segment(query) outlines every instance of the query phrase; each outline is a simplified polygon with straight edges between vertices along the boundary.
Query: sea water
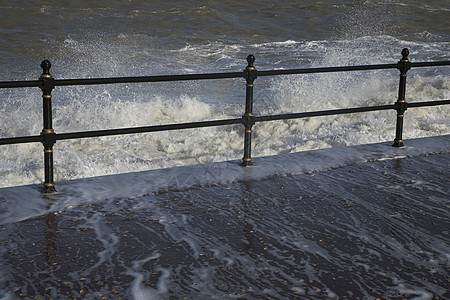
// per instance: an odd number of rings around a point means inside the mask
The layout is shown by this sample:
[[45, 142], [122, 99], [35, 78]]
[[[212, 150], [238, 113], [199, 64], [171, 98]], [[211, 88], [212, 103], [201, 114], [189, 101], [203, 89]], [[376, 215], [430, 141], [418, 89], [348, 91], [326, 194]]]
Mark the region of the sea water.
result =
[[[1, 68], [0, 80], [36, 80], [42, 72], [39, 65], [44, 58], [52, 62], [51, 72], [56, 79], [180, 74], [241, 71], [245, 68], [247, 55], [252, 54], [256, 57], [255, 67], [260, 70], [389, 63], [397, 63], [404, 47], [410, 48], [410, 61], [449, 60], [449, 4], [445, 1], [383, 1], [375, 3], [368, 1], [301, 1], [224, 1], [218, 2], [132, 1], [15, 1], [0, 4]], [[53, 126], [56, 133], [152, 125], [239, 117], [244, 113], [245, 79], [228, 79], [196, 82], [125, 84], [79, 87], [57, 87], [53, 92]], [[222, 127], [64, 141], [58, 141], [54, 147], [56, 181], [191, 164], [241, 159], [243, 152], [243, 129], [241, 125]], [[392, 104], [397, 100], [399, 71], [393, 70], [257, 78], [255, 82], [254, 115], [298, 112], [349, 107]], [[393, 140], [395, 128], [395, 110], [371, 113], [259, 123], [254, 128], [253, 157], [315, 149]], [[42, 129], [41, 93], [38, 88], [0, 89], [0, 137], [38, 135]], [[33, 144], [2, 146], [0, 160], [0, 187], [42, 182], [42, 144]], [[413, 69], [408, 74], [406, 97], [409, 102], [449, 99], [449, 67]], [[431, 108], [417, 108], [406, 111], [404, 139], [448, 134], [448, 107], [440, 106]]]

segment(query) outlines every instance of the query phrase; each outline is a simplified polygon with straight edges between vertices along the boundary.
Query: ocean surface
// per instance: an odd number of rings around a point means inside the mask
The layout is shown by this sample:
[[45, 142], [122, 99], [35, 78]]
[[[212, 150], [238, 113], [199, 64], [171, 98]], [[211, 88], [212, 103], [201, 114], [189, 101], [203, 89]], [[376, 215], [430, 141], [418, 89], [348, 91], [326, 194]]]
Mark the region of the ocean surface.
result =
[[[18, 1], [0, 2], [0, 80], [36, 80], [42, 72], [40, 62], [48, 58], [52, 64], [51, 72], [56, 79], [73, 78], [156, 75], [238, 71], [245, 69], [247, 55], [255, 54], [257, 70], [369, 64], [396, 63], [401, 57], [401, 49], [410, 48], [410, 61], [448, 60], [450, 56], [450, 4], [446, 1], [293, 1]], [[53, 126], [56, 133], [151, 125], [234, 117], [238, 118], [244, 113], [245, 79], [194, 82], [110, 85], [82, 87], [57, 87], [53, 92]], [[242, 159], [243, 129], [241, 125], [213, 128], [65, 141], [55, 143], [55, 177], [57, 181], [191, 164]], [[397, 100], [399, 72], [394, 70], [258, 78], [255, 82], [254, 114], [286, 113], [358, 106], [392, 104]], [[254, 128], [253, 157], [307, 150], [394, 140], [395, 110], [330, 117], [259, 123]], [[0, 137], [38, 135], [42, 129], [41, 92], [38, 88], [0, 89]], [[0, 147], [0, 187], [43, 182], [42, 145], [36, 143]], [[406, 97], [409, 102], [450, 98], [450, 71], [448, 67], [412, 69], [408, 74]], [[449, 107], [411, 108], [406, 112], [404, 139], [445, 134], [449, 133]]]

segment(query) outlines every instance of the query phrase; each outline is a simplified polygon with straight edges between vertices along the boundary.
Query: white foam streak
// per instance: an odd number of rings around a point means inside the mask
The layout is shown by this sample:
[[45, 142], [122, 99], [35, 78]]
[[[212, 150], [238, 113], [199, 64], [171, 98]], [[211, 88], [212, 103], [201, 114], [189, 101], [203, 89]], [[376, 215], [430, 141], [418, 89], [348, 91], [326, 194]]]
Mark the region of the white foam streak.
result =
[[166, 269], [162, 268], [157, 268], [156, 270], [162, 273], [156, 285], [156, 289], [144, 286], [144, 273], [142, 273], [142, 269], [143, 265], [151, 261], [158, 259], [161, 255], [157, 253], [153, 253], [152, 255], [146, 258], [141, 260], [137, 260], [132, 262], [132, 267], [128, 269], [127, 273], [135, 278], [134, 279], [131, 285], [131, 297], [136, 300], [151, 300], [162, 299], [167, 292], [167, 281], [170, 275], [170, 271]]
[[93, 229], [96, 235], [96, 240], [100, 241], [103, 247], [103, 250], [96, 252], [99, 259], [97, 262], [83, 272], [83, 277], [87, 277], [91, 274], [92, 270], [94, 270], [106, 262], [112, 263], [112, 255], [116, 252], [119, 241], [118, 237], [107, 228], [103, 222], [102, 214], [96, 213], [86, 219], [84, 224], [82, 224], [84, 229], [89, 228]]

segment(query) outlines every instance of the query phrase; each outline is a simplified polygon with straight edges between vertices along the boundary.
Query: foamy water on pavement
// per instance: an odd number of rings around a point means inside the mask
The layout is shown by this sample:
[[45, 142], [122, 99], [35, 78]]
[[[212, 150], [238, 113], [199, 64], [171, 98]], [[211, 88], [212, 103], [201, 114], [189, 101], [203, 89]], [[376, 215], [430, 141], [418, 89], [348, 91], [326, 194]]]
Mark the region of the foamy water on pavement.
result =
[[[171, 175], [169, 170], [152, 171], [128, 175], [129, 182], [159, 172], [161, 178], [173, 176], [172, 185], [155, 182], [156, 187], [149, 187], [148, 192], [128, 190], [129, 197], [113, 196], [121, 181], [126, 186], [126, 176], [112, 176], [105, 179], [103, 188], [92, 201], [84, 201], [82, 197], [66, 195], [72, 185], [78, 188], [84, 185], [88, 193], [102, 182], [102, 178], [62, 183], [60, 194], [41, 198], [41, 207], [19, 222], [9, 215], [10, 221], [0, 226], [2, 243], [0, 295], [6, 298], [24, 297], [127, 298], [135, 299], [208, 298], [232, 299], [241, 298], [355, 298], [362, 299], [415, 297], [419, 299], [447, 298], [448, 230], [448, 136], [411, 140], [408, 147], [397, 149], [385, 144], [329, 149], [314, 152], [261, 159], [258, 163], [273, 167], [272, 174], [263, 168], [243, 168], [240, 174], [226, 171], [222, 176], [220, 170], [234, 170], [231, 166], [204, 168], [204, 175], [216, 176], [209, 184], [200, 185], [202, 172], [194, 167], [182, 167]], [[334, 163], [313, 168], [314, 154], [324, 163], [326, 155], [334, 156]], [[296, 164], [299, 172], [295, 174], [294, 167], [282, 174], [282, 167]], [[12, 195], [15, 187], [0, 190], [5, 196]], [[183, 169], [191, 169], [192, 178], [183, 173]], [[65, 205], [57, 200], [71, 197]], [[27, 192], [32, 196], [34, 187], [30, 185]]]

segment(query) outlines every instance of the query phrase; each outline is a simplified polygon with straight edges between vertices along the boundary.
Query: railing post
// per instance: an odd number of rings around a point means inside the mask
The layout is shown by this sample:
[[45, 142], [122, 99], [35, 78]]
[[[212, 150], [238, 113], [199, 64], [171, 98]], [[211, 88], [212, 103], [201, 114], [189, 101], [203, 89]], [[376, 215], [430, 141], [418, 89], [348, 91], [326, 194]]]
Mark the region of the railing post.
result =
[[403, 127], [404, 112], [406, 111], [408, 105], [405, 99], [406, 83], [407, 71], [411, 68], [411, 64], [408, 58], [409, 52], [408, 48], [404, 48], [401, 53], [403, 58], [398, 62], [398, 68], [400, 72], [399, 90], [398, 95], [398, 99], [396, 103], [397, 116], [396, 131], [396, 136], [394, 142], [392, 146], [397, 147], [403, 147], [403, 141], [402, 137]]
[[41, 133], [43, 137], [44, 153], [44, 171], [45, 173], [44, 190], [45, 193], [56, 192], [53, 176], [53, 146], [56, 141], [54, 131], [52, 127], [52, 110], [51, 93], [55, 86], [53, 78], [49, 71], [51, 67], [50, 61], [44, 60], [41, 64], [43, 71], [42, 75], [40, 77], [42, 84], [40, 87], [43, 93], [43, 129]]
[[245, 112], [242, 118], [242, 122], [244, 126], [245, 130], [244, 137], [244, 156], [242, 161], [241, 166], [249, 166], [253, 165], [251, 155], [251, 145], [252, 127], [255, 123], [255, 119], [253, 113], [253, 91], [254, 81], [257, 76], [257, 72], [253, 64], [256, 58], [252, 55], [248, 55], [247, 59], [248, 65], [244, 71], [245, 73], [245, 78], [247, 82], [246, 87], [246, 99]]

